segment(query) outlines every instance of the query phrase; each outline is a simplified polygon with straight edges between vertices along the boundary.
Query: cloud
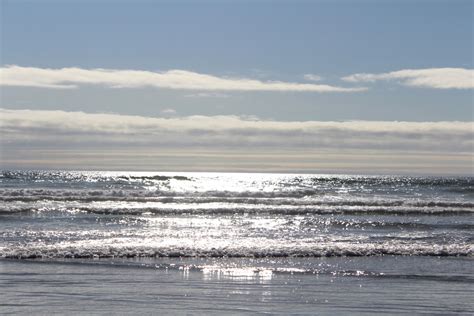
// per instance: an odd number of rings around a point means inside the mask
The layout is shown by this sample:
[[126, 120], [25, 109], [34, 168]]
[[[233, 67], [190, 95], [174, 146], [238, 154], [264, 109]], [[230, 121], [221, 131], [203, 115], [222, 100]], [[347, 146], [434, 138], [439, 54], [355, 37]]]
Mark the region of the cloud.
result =
[[321, 81], [323, 78], [321, 76], [313, 74], [305, 74], [304, 77], [304, 79], [311, 81]]
[[459, 151], [470, 152], [474, 143], [473, 126], [471, 122], [414, 122], [358, 121], [337, 122], [325, 121], [276, 121], [260, 120], [254, 117], [246, 118], [235, 116], [196, 116], [165, 118], [109, 114], [94, 114], [79, 112], [24, 110], [14, 110], [0, 109], [0, 129], [4, 141], [15, 142], [23, 141], [54, 144], [62, 140], [67, 144], [77, 143], [142, 144], [150, 145], [157, 144], [172, 147], [202, 145], [213, 147], [231, 146], [240, 147], [265, 146], [276, 146], [280, 148], [306, 147], [325, 148], [352, 148], [406, 150]]
[[196, 98], [228, 98], [229, 96], [228, 94], [211, 92], [199, 92], [201, 93], [197, 93], [185, 95], [185, 97]]
[[0, 156], [3, 168], [42, 168], [155, 170], [234, 171], [286, 171], [313, 172], [320, 171], [343, 172], [399, 172], [472, 174], [471, 152], [474, 147], [473, 122], [401, 122], [367, 121], [328, 122], [314, 121], [277, 121], [261, 120], [255, 117], [222, 116], [150, 117], [110, 114], [95, 114], [78, 112], [0, 109]]
[[96, 69], [66, 68], [57, 69], [26, 67], [12, 65], [0, 68], [0, 85], [64, 89], [76, 88], [80, 85], [100, 85], [113, 88], [133, 88], [152, 87], [166, 89], [173, 89], [207, 91], [283, 91], [306, 92], [357, 92], [367, 90], [362, 87], [356, 87], [350, 88], [326, 85], [276, 81], [262, 81], [254, 79], [222, 77], [183, 70], [172, 70], [161, 72], [157, 72], [134, 70]]
[[167, 108], [162, 110], [161, 109], [160, 113], [165, 116], [172, 116], [177, 114], [175, 113], [177, 113], [175, 109], [170, 108]]
[[355, 83], [364, 82], [373, 82], [383, 80], [399, 80], [401, 84], [414, 87], [421, 87], [437, 89], [474, 89], [474, 69], [454, 68], [430, 68], [428, 69], [409, 69], [377, 74], [363, 73], [354, 74], [349, 76], [343, 77], [342, 80]]

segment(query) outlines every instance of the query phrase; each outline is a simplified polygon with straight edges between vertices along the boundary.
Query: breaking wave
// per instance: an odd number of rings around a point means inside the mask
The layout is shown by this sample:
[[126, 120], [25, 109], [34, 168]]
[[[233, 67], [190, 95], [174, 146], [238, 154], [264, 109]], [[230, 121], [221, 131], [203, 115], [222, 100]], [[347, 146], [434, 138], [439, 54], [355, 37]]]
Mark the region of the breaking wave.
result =
[[174, 258], [179, 257], [188, 258], [192, 257], [201, 258], [274, 258], [294, 257], [298, 258], [307, 257], [357, 257], [390, 255], [413, 256], [473, 256], [474, 245], [426, 245], [413, 243], [409, 245], [405, 244], [388, 244], [373, 244], [320, 247], [316, 246], [304, 248], [292, 247], [284, 247], [269, 249], [227, 248], [211, 248], [205, 249], [181, 247], [116, 247], [112, 246], [104, 247], [85, 248], [68, 246], [61, 247], [55, 246], [47, 246], [4, 248], [0, 248], [0, 258], [30, 259], [87, 258]]

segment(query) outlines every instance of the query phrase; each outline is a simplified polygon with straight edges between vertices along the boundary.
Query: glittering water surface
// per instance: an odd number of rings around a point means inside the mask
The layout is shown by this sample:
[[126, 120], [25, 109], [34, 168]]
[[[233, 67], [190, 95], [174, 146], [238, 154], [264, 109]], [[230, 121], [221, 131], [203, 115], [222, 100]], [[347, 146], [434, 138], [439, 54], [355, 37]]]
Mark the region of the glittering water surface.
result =
[[473, 178], [434, 178], [314, 175], [187, 173], [43, 172], [13, 172], [5, 171], [1, 180], [0, 256], [10, 258], [162, 257], [278, 257], [361, 256], [389, 254], [400, 255], [471, 256], [473, 231]]
[[[192, 286], [203, 287], [213, 284], [232, 297], [239, 297], [249, 301], [260, 299], [275, 303], [278, 296], [282, 311], [292, 302], [315, 304], [337, 299], [341, 312], [348, 311], [343, 305], [344, 297], [335, 295], [347, 286], [365, 286], [370, 288], [358, 305], [356, 296], [346, 303], [364, 313], [384, 310], [380, 304], [373, 310], [362, 308], [369, 298], [386, 285], [395, 287], [394, 291], [387, 290], [387, 295], [401, 295], [397, 301], [385, 301], [387, 313], [410, 305], [410, 311], [453, 312], [470, 313], [472, 305], [462, 301], [473, 287], [474, 178], [468, 177], [449, 178], [378, 176], [198, 173], [75, 172], [4, 171], [0, 179], [0, 269], [2, 280], [10, 285], [25, 282], [43, 292], [48, 279], [55, 279], [47, 269], [62, 269], [73, 278], [63, 285], [79, 291], [80, 284], [88, 274], [110, 273], [104, 284], [131, 283], [127, 276], [119, 276], [123, 269], [132, 269], [138, 278], [163, 280], [170, 277], [175, 283], [167, 289], [179, 296], [181, 282], [188, 282], [190, 295], [200, 295]], [[442, 304], [407, 305], [408, 293], [414, 293], [426, 286], [422, 299], [450, 297]], [[304, 286], [306, 290], [282, 300], [280, 289], [294, 290]], [[27, 274], [34, 262], [44, 283], [34, 283], [36, 278]], [[277, 312], [263, 309], [255, 300], [255, 309], [249, 308], [248, 312]], [[324, 291], [328, 292], [320, 297], [310, 295], [311, 291]], [[156, 292], [151, 283], [143, 282], [151, 293]], [[320, 284], [331, 285], [336, 280], [338, 285], [328, 290]], [[93, 279], [83, 287], [95, 287]], [[194, 312], [206, 313], [206, 309], [194, 308]], [[13, 300], [19, 299], [7, 291], [6, 295]], [[127, 287], [117, 291], [127, 296]], [[16, 293], [29, 292], [20, 286]], [[49, 292], [49, 303], [56, 292]], [[209, 290], [214, 297], [221, 297]]]

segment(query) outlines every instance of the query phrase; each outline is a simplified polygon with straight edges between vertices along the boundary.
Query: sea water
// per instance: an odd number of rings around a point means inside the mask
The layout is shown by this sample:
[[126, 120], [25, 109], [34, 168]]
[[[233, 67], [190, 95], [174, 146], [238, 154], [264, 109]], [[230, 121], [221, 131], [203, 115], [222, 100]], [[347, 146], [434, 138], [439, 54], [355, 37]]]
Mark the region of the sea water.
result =
[[473, 313], [474, 177], [418, 177], [396, 176], [211, 173], [24, 171], [3, 171], [0, 181], [0, 252], [1, 312], [23, 313], [29, 310], [46, 314], [53, 312], [116, 313], [155, 313], [157, 308], [164, 313], [191, 314], [227, 313], [315, 314], [348, 313]]

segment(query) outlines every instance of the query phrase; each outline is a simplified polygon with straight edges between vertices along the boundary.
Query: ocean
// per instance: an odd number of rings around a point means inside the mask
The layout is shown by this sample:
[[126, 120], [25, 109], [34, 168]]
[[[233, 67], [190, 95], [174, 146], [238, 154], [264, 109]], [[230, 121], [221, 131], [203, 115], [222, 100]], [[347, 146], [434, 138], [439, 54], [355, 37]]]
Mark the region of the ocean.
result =
[[0, 314], [34, 312], [40, 314], [63, 313], [108, 314], [279, 314], [283, 315], [344, 314], [474, 314], [474, 266], [474, 177], [427, 177], [348, 175], [166, 172], [3, 171], [0, 178]]

